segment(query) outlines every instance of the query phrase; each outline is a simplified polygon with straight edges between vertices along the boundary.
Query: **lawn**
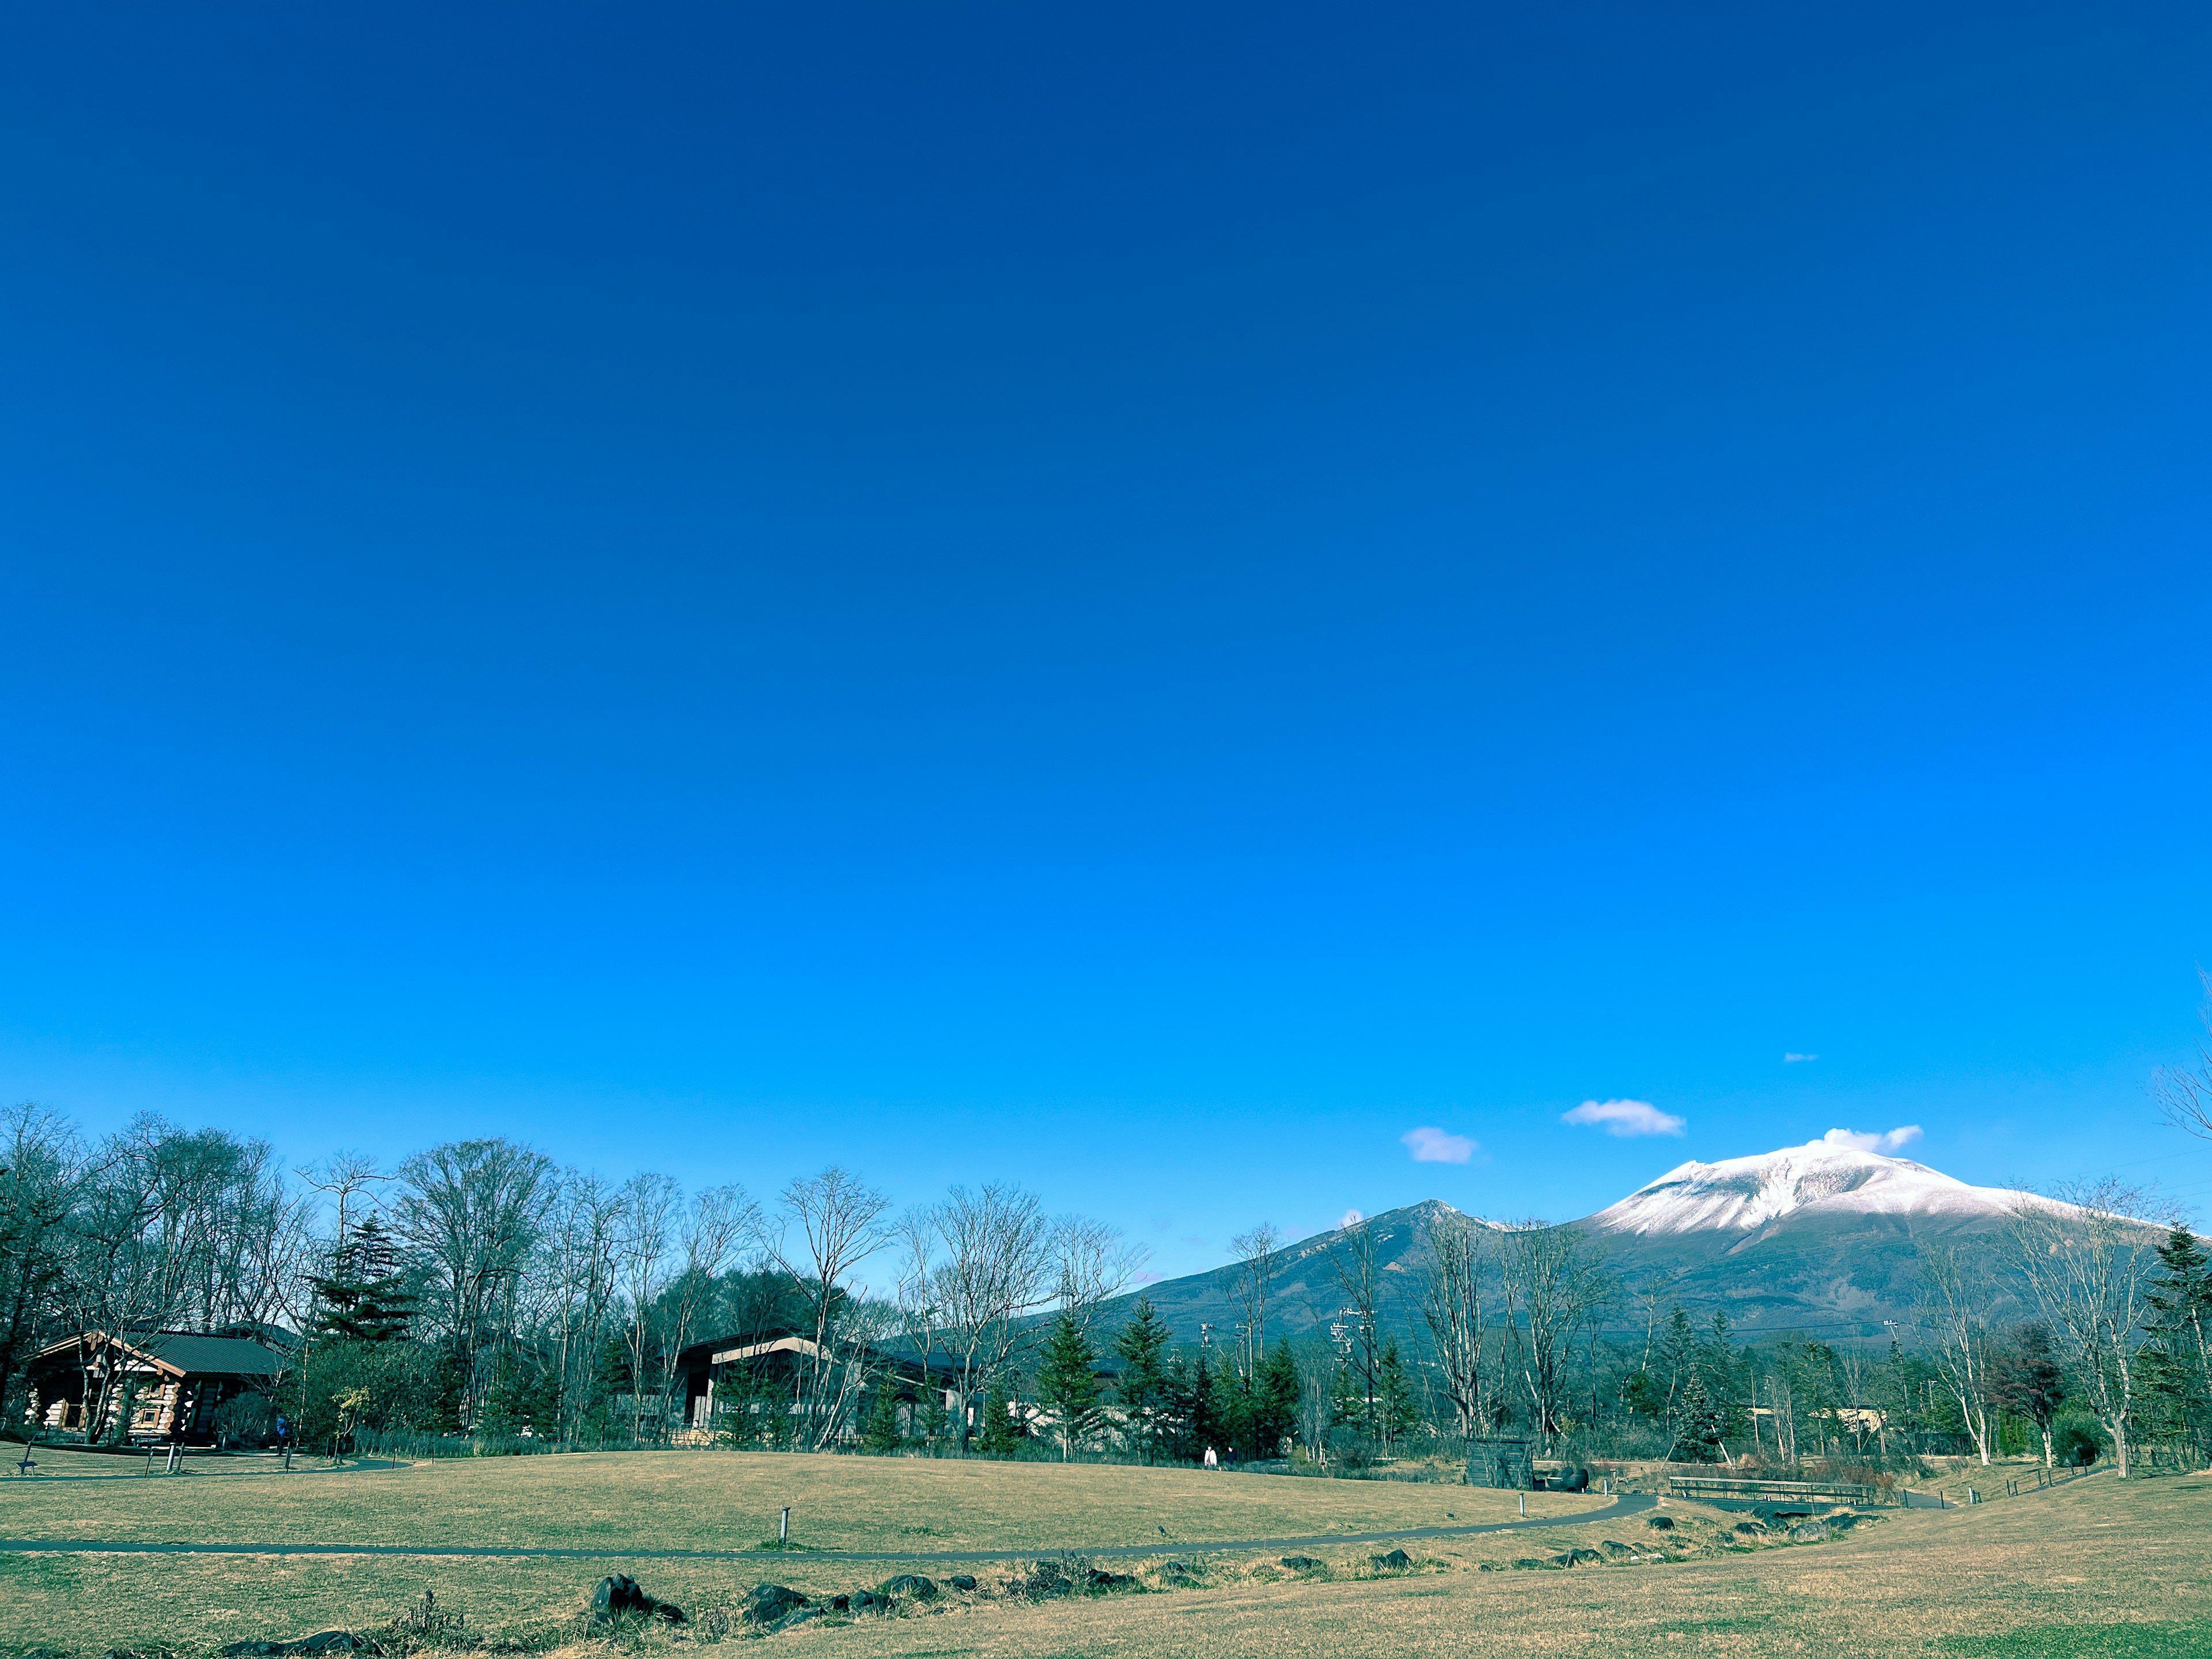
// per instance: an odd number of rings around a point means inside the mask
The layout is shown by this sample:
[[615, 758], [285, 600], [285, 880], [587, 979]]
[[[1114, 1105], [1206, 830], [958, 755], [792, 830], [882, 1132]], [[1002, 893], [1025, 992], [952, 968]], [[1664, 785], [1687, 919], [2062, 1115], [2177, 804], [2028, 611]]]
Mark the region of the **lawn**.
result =
[[[1413, 1545], [1413, 1572], [1375, 1576], [1369, 1546], [1316, 1548], [1331, 1571], [1293, 1577], [1266, 1555], [1215, 1559], [1200, 1588], [1032, 1604], [948, 1594], [927, 1614], [792, 1632], [769, 1640], [807, 1659], [963, 1659], [1303, 1656], [1674, 1653], [1931, 1656], [1929, 1659], [2170, 1659], [2212, 1652], [2212, 1478], [2196, 1476], [2122, 1483], [2103, 1475], [2058, 1490], [1958, 1511], [1890, 1512], [1829, 1542], [1737, 1549], [1735, 1515], [1669, 1502], [1669, 1533], [1635, 1517], [1577, 1522], [1577, 1500], [1536, 1495], [1530, 1506], [1559, 1523], [1537, 1531]], [[1163, 1525], [1186, 1540], [1452, 1524], [1508, 1512], [1512, 1499], [1467, 1489], [1121, 1468], [686, 1453], [438, 1463], [388, 1474], [0, 1483], [6, 1535], [549, 1543], [626, 1536], [633, 1547], [728, 1547], [771, 1534], [774, 1510], [793, 1502], [797, 1538], [822, 1546], [930, 1550], [1139, 1542]], [[732, 1606], [753, 1583], [769, 1578], [814, 1593], [856, 1589], [897, 1569], [823, 1561], [797, 1553], [730, 1562], [82, 1556], [0, 1556], [0, 1645], [82, 1652], [164, 1645], [189, 1655], [243, 1638], [380, 1626], [427, 1589], [468, 1610], [471, 1629], [544, 1645], [571, 1630], [599, 1574], [628, 1567], [653, 1590], [697, 1609]], [[1680, 1559], [1559, 1571], [1511, 1565], [1609, 1540]]]

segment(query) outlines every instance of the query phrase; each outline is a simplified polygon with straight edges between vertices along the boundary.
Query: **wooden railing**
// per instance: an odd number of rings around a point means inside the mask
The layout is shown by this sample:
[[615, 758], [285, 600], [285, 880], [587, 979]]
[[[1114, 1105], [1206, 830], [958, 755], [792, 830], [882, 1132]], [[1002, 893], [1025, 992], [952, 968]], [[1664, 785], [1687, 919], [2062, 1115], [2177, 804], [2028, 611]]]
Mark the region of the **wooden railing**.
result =
[[1871, 1504], [1885, 1501], [1881, 1488], [1849, 1483], [1790, 1481], [1669, 1475], [1666, 1483], [1678, 1496], [1715, 1496], [1792, 1498], [1826, 1497], [1850, 1503]]

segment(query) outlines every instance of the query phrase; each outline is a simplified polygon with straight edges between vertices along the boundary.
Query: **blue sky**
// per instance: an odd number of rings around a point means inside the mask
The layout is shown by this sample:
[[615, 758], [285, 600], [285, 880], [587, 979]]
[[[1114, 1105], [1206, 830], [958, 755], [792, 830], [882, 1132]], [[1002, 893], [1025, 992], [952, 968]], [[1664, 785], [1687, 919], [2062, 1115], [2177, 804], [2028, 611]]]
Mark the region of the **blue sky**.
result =
[[[2212, 1210], [2212, 1150], [2154, 1123], [2145, 1075], [2189, 1052], [2212, 927], [2206, 751], [2211, 121], [2205, 15], [2193, 8], [531, 7], [375, 5], [19, 11], [0, 55], [0, 1088], [106, 1126], [143, 1109], [270, 1137], [294, 1157], [503, 1133], [617, 1176], [643, 1166], [765, 1190], [836, 1158], [914, 1200], [957, 1179], [1008, 1178], [1127, 1226], [1180, 1273], [1261, 1216], [1299, 1231], [1431, 1195], [1492, 1215], [1585, 1213], [1680, 1161], [1918, 1123], [1917, 1156], [1971, 1181], [2123, 1170]], [[1619, 1098], [1684, 1120], [1681, 1134], [1620, 1139], [1561, 1115]], [[1414, 1161], [1417, 1128], [1480, 1143], [1465, 1163]]]

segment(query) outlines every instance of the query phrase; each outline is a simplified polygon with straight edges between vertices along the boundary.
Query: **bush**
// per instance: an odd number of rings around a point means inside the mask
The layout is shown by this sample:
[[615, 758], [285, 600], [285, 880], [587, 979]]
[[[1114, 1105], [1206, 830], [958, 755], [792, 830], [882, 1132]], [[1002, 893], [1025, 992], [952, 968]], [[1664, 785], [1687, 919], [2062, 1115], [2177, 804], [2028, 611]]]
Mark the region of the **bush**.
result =
[[2053, 1450], [2057, 1462], [2069, 1467], [2086, 1467], [2094, 1462], [2106, 1450], [2108, 1443], [2100, 1427], [2088, 1420], [2070, 1417], [2057, 1423], [2053, 1432]]

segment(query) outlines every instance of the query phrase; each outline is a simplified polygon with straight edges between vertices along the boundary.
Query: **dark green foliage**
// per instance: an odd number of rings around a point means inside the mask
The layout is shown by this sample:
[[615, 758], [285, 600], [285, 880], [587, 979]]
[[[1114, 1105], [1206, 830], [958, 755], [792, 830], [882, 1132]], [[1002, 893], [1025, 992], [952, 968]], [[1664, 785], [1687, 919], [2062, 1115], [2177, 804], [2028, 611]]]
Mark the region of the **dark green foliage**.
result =
[[1295, 1357], [1287, 1341], [1279, 1339], [1273, 1351], [1261, 1364], [1255, 1383], [1250, 1420], [1250, 1452], [1257, 1457], [1270, 1458], [1283, 1455], [1283, 1443], [1295, 1431], [1300, 1399], [1300, 1383]]
[[2054, 1448], [2057, 1462], [2066, 1467], [2087, 1467], [2104, 1453], [2108, 1443], [2101, 1429], [2091, 1420], [2070, 1416], [2061, 1419], [2053, 1432]]
[[2146, 1399], [2166, 1433], [2192, 1444], [2201, 1462], [2212, 1461], [2212, 1263], [2189, 1229], [2177, 1225], [2157, 1251], [2160, 1268], [2148, 1295], [2154, 1316], [2145, 1327], [2151, 1340], [2143, 1357]]
[[1017, 1403], [1003, 1380], [993, 1382], [986, 1396], [977, 1442], [980, 1449], [987, 1455], [1008, 1456], [1018, 1451], [1027, 1435], [1027, 1421], [1018, 1414]]
[[862, 1444], [866, 1450], [881, 1455], [898, 1451], [903, 1442], [898, 1419], [899, 1401], [896, 1387], [887, 1379], [879, 1381], [871, 1391], [870, 1401], [863, 1419]]
[[1705, 1462], [1720, 1462], [1721, 1418], [1698, 1370], [1693, 1368], [1685, 1376], [1670, 1415], [1670, 1425], [1675, 1436], [1671, 1456], [1676, 1461]]
[[313, 1324], [314, 1331], [352, 1341], [380, 1342], [400, 1340], [407, 1334], [416, 1302], [396, 1267], [396, 1245], [377, 1217], [370, 1215], [335, 1252], [330, 1275], [312, 1279], [318, 1305]]
[[1117, 1389], [1138, 1450], [1148, 1457], [1164, 1450], [1168, 1382], [1165, 1358], [1170, 1336], [1166, 1324], [1158, 1317], [1149, 1297], [1140, 1297], [1133, 1316], [1116, 1337], [1115, 1351], [1124, 1364]]
[[1386, 1453], [1394, 1451], [1399, 1439], [1414, 1427], [1419, 1421], [1410, 1384], [1395, 1338], [1387, 1340], [1377, 1367], [1376, 1392], [1373, 1414], [1374, 1425]]
[[1038, 1402], [1058, 1416], [1063, 1459], [1072, 1457], [1073, 1451], [1095, 1431], [1099, 1417], [1098, 1385], [1094, 1371], [1097, 1354], [1082, 1324], [1069, 1312], [1063, 1312], [1055, 1322], [1044, 1347], [1037, 1378]]

